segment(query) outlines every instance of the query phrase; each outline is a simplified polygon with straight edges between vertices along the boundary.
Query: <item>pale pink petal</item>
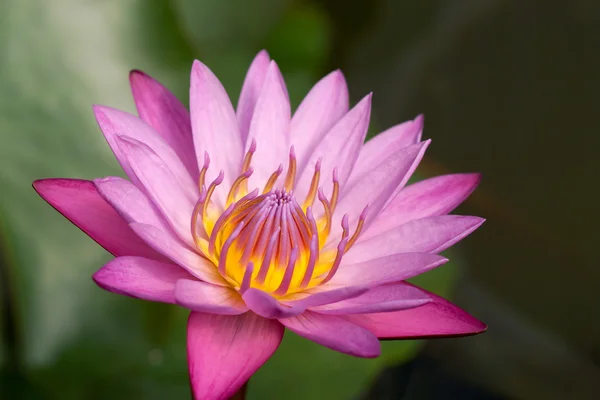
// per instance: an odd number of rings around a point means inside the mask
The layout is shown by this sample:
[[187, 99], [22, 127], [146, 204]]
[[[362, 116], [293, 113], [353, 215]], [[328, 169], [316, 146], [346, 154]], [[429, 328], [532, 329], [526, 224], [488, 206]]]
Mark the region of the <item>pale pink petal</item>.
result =
[[101, 288], [115, 293], [146, 300], [169, 303], [175, 303], [174, 291], [176, 282], [181, 279], [191, 279], [192, 277], [188, 272], [176, 265], [134, 256], [116, 257], [104, 266], [93, 275], [93, 279]]
[[271, 319], [274, 318], [287, 318], [301, 313], [306, 309], [301, 305], [290, 306], [282, 304], [270, 294], [254, 288], [251, 288], [246, 290], [242, 296], [245, 303], [251, 310], [262, 317]]
[[116, 256], [140, 256], [157, 260], [166, 260], [163, 256], [156, 252], [134, 233], [123, 218], [106, 202], [98, 192], [93, 182], [84, 180], [72, 179], [45, 179], [34, 181], [33, 186], [37, 193], [53, 207], [109, 252]]
[[431, 216], [443, 215], [452, 211], [472, 193], [478, 185], [481, 179], [481, 174], [471, 173], [473, 174], [456, 174], [440, 176], [424, 180], [405, 187], [393, 198], [380, 214], [375, 225], [363, 232], [360, 240], [364, 240], [413, 220]]
[[379, 164], [381, 161], [400, 149], [418, 143], [421, 137], [423, 126], [423, 116], [420, 114], [417, 118], [392, 127], [377, 135], [366, 143], [362, 148], [354, 169], [355, 173], [352, 175], [359, 176], [361, 171], [368, 171]]
[[129, 137], [144, 144], [154, 152], [174, 174], [175, 179], [181, 186], [189, 196], [198, 198], [198, 190], [195, 182], [175, 152], [165, 141], [158, 132], [139, 118], [128, 113], [108, 107], [95, 105], [94, 110], [97, 121], [116, 157], [127, 174], [134, 184], [138, 184], [138, 178], [130, 166], [125, 154], [118, 144], [119, 142], [118, 138], [124, 136]]
[[[208, 184], [218, 176], [220, 169], [225, 171], [223, 186], [228, 188], [240, 172], [242, 157], [243, 146], [239, 131], [237, 118], [228, 95], [220, 82], [208, 67], [196, 60], [192, 66], [190, 93], [190, 111], [195, 150], [200, 168], [204, 163], [205, 152], [209, 154], [211, 161], [206, 177]], [[218, 190], [214, 195], [224, 201], [225, 196]]]
[[432, 301], [420, 307], [401, 311], [380, 313], [349, 315], [344, 318], [369, 330], [382, 339], [403, 339], [437, 337], [464, 336], [477, 334], [485, 331], [487, 326], [456, 306], [444, 299], [427, 291]]
[[397, 282], [405, 280], [430, 270], [448, 261], [447, 259], [438, 255], [423, 253], [402, 253], [379, 258], [359, 263], [347, 265], [343, 264], [332, 279], [319, 287], [320, 291], [330, 290], [332, 288], [351, 286], [356, 286], [370, 288], [385, 284]]
[[230, 287], [219, 286], [204, 282], [186, 279], [178, 280], [175, 286], [175, 296], [176, 302], [182, 306], [190, 309], [193, 311], [227, 315], [237, 315], [248, 311], [248, 307], [245, 305], [237, 291]]
[[341, 317], [320, 314], [309, 311], [304, 312], [304, 313], [294, 317], [279, 320], [284, 326], [297, 334], [331, 349], [351, 355], [359, 357], [372, 358], [380, 355], [380, 344], [377, 338], [369, 331], [354, 324], [349, 322]]
[[318, 143], [322, 140], [323, 136], [349, 109], [349, 99], [347, 84], [341, 71], [336, 70], [324, 77], [314, 86], [301, 103], [292, 118], [290, 132], [291, 140], [298, 156], [298, 171], [303, 171], [304, 167], [309, 160], [308, 156], [313, 152]]
[[199, 175], [198, 167], [194, 150], [190, 118], [189, 113], [182, 103], [166, 88], [160, 83], [142, 71], [135, 70], [130, 73], [130, 83], [133, 96], [140, 118], [154, 128], [163, 138], [168, 145], [173, 149], [194, 179]]
[[346, 287], [325, 291], [306, 291], [307, 296], [297, 300], [284, 301], [285, 304], [291, 306], [297, 306], [309, 309], [330, 303], [334, 303], [359, 296], [367, 292], [370, 289], [357, 286], [353, 286], [351, 287]]
[[[373, 223], [394, 192], [401, 188], [415, 168], [431, 141], [425, 141], [402, 149], [384, 159], [379, 165], [354, 180], [354, 184], [343, 189], [339, 203], [336, 209], [336, 213], [340, 218], [345, 214], [349, 215], [350, 226], [355, 226], [357, 220], [365, 206], [369, 205], [364, 226], [364, 231]], [[337, 242], [342, 230], [340, 224], [335, 222], [332, 227], [330, 238], [330, 242]]]
[[158, 252], [184, 268], [193, 275], [203, 281], [214, 284], [224, 286], [229, 286], [219, 273], [215, 265], [203, 257], [191, 250], [170, 234], [150, 225], [135, 223], [129, 224], [137, 235], [141, 237], [145, 242]]
[[282, 339], [284, 332], [284, 328], [278, 321], [265, 319], [250, 312], [236, 316], [229, 316], [192, 312], [188, 320], [187, 339], [187, 348], [190, 379], [192, 386], [194, 398], [198, 400], [225, 400], [233, 396], [248, 379], [252, 376], [277, 349]]
[[139, 189], [129, 181], [119, 177], [107, 177], [93, 181], [99, 193], [128, 223], [137, 222], [151, 225], [164, 230], [169, 230], [170, 227], [166, 221], [149, 198]]
[[321, 185], [327, 195], [331, 193], [333, 172], [336, 168], [340, 186], [344, 188], [359, 154], [367, 133], [370, 118], [371, 104], [371, 97], [370, 93], [345, 115], [326, 133], [307, 158], [306, 166], [299, 175], [296, 194], [302, 199], [308, 191], [317, 161], [321, 158]]
[[450, 247], [470, 234], [485, 222], [483, 218], [471, 216], [444, 215], [412, 221], [366, 240], [357, 242], [344, 256], [344, 263], [355, 263], [399, 253], [419, 252], [438, 253]]
[[264, 83], [268, 70], [270, 62], [270, 57], [266, 51], [262, 50], [256, 55], [249, 68], [246, 76], [243, 85], [238, 102], [237, 109], [237, 114], [242, 144], [246, 144], [251, 122], [256, 104]]
[[170, 170], [160, 157], [147, 146], [140, 142], [130, 138], [118, 137], [116, 142], [126, 157], [133, 171], [139, 180], [148, 196], [157, 207], [181, 240], [185, 241], [190, 246], [194, 246], [190, 228], [190, 223], [196, 199], [189, 196], [175, 178], [174, 172]]
[[250, 127], [248, 139], [246, 143], [246, 151], [252, 144], [252, 138], [256, 141], [257, 146], [253, 158], [254, 175], [250, 178], [251, 188], [264, 184], [267, 179], [278, 167], [280, 163], [287, 164], [290, 147], [290, 105], [288, 96], [281, 73], [276, 63], [271, 60], [262, 90], [257, 101]]
[[414, 286], [403, 282], [375, 287], [369, 290], [365, 294], [338, 302], [313, 308], [312, 311], [332, 315], [341, 315], [365, 313], [386, 312], [402, 310], [418, 307], [432, 301], [429, 295], [422, 290]]

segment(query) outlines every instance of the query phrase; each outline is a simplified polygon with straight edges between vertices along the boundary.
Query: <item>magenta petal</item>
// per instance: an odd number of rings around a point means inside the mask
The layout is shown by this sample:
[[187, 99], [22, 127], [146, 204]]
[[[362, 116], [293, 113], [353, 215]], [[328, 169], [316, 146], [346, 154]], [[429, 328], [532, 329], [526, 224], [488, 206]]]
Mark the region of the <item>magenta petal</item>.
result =
[[137, 222], [151, 225], [164, 230], [170, 229], [167, 222], [159, 212], [151, 201], [141, 190], [129, 181], [119, 177], [108, 177], [94, 180], [94, 183], [99, 193], [128, 223]]
[[420, 307], [401, 311], [380, 313], [351, 315], [344, 318], [369, 330], [380, 338], [402, 339], [436, 337], [461, 336], [474, 335], [485, 331], [487, 326], [448, 301], [431, 293], [425, 292], [431, 297], [432, 301]]
[[237, 315], [245, 312], [249, 309], [244, 303], [238, 293], [230, 287], [219, 286], [199, 281], [186, 279], [178, 280], [175, 286], [175, 296], [176, 302], [182, 306], [190, 309], [193, 311], [203, 312], [226, 315]]
[[129, 224], [137, 235], [157, 251], [173, 261], [201, 280], [214, 284], [224, 286], [229, 286], [218, 272], [216, 266], [205, 258], [191, 250], [169, 233], [160, 230], [153, 226], [137, 223]]
[[197, 199], [190, 196], [175, 178], [175, 174], [168, 167], [160, 157], [147, 146], [140, 142], [126, 137], [117, 137], [117, 143], [126, 157], [132, 169], [148, 196], [162, 213], [164, 217], [179, 237], [189, 245], [194, 246], [190, 228], [190, 223], [194, 206]]
[[291, 123], [291, 138], [298, 156], [298, 170], [301, 172], [308, 161], [309, 156], [327, 131], [344, 115], [348, 112], [349, 107], [348, 100], [348, 88], [344, 77], [340, 70], [332, 72], [320, 80], [309, 92], [293, 115]]
[[422, 290], [414, 286], [403, 282], [374, 287], [363, 295], [340, 301], [335, 303], [323, 305], [312, 309], [312, 311], [332, 315], [339, 315], [386, 312], [402, 310], [418, 307], [424, 305], [432, 300], [428, 294]]
[[[357, 242], [344, 257], [344, 261], [348, 263], [355, 263], [399, 253], [421, 252], [438, 253], [446, 249], [466, 237], [484, 223], [484, 218], [471, 216], [446, 215], [426, 218], [409, 222], [398, 227], [382, 233], [367, 240]], [[377, 227], [377, 221], [372, 227]]]
[[154, 128], [162, 137], [169, 146], [174, 150], [193, 178], [197, 177], [199, 172], [194, 149], [189, 112], [183, 105], [170, 91], [157, 81], [142, 71], [135, 70], [130, 73], [130, 83], [134, 99], [140, 118]]
[[371, 95], [367, 95], [353, 108], [336, 123], [322, 138], [311, 152], [303, 169], [299, 170], [298, 186], [296, 192], [301, 199], [308, 191], [317, 161], [322, 157], [321, 164], [321, 185], [326, 193], [330, 193], [332, 189], [332, 178], [334, 169], [336, 169], [339, 181], [343, 190], [345, 184], [359, 155], [360, 150], [363, 145], [369, 125], [371, 106]]
[[[350, 225], [354, 226], [364, 208], [368, 203], [369, 207], [363, 230], [367, 230], [395, 192], [401, 188], [415, 168], [431, 141], [426, 141], [405, 148], [398, 151], [381, 161], [379, 165], [357, 178], [350, 178], [354, 183], [343, 190], [335, 215], [341, 216], [347, 213], [350, 219]], [[331, 232], [330, 241], [336, 241], [341, 233], [341, 228], [338, 224], [334, 224]]]
[[306, 309], [300, 305], [290, 306], [282, 304], [270, 294], [254, 288], [249, 288], [242, 296], [243, 299], [247, 306], [254, 312], [262, 317], [272, 319], [287, 318], [301, 313]]
[[286, 301], [285, 304], [292, 306], [300, 306], [309, 309], [330, 303], [334, 303], [351, 298], [359, 296], [367, 292], [370, 289], [357, 286], [353, 286], [351, 287], [345, 287], [326, 291], [322, 291], [311, 293], [306, 297], [299, 300]]
[[355, 173], [353, 175], [360, 176], [362, 171], [367, 171], [376, 166], [384, 159], [395, 152], [405, 147], [418, 143], [422, 134], [423, 126], [423, 116], [421, 115], [411, 121], [408, 121], [392, 127], [377, 135], [366, 143], [362, 148], [354, 169]]
[[256, 56], [252, 62], [245, 78], [238, 102], [237, 109], [237, 114], [242, 144], [246, 144], [251, 122], [256, 104], [264, 83], [268, 70], [270, 62], [270, 57], [266, 51], [262, 49]]
[[[204, 164], [204, 154], [208, 153], [211, 160], [211, 167], [207, 171], [206, 179], [209, 183], [216, 178], [222, 168], [225, 174], [224, 187], [228, 187], [238, 175], [241, 165], [243, 146], [239, 131], [237, 118], [228, 95], [220, 82], [208, 67], [196, 60], [193, 64], [191, 76], [190, 97], [190, 112], [195, 150], [200, 167]], [[224, 201], [224, 196], [218, 190], [214, 195]]]
[[175, 152], [165, 141], [158, 132], [139, 118], [128, 113], [108, 107], [95, 105], [94, 112], [98, 123], [116, 157], [124, 170], [133, 183], [138, 184], [138, 177], [132, 169], [130, 163], [119, 144], [119, 137], [125, 136], [142, 143], [153, 151], [162, 160], [169, 170], [173, 172], [175, 180], [191, 197], [198, 197], [197, 185]]
[[189, 372], [194, 398], [200, 400], [222, 400], [229, 399], [264, 363], [277, 349], [282, 339], [284, 332], [283, 326], [277, 321], [265, 319], [250, 312], [237, 316], [227, 316], [192, 312], [188, 321], [187, 340]]
[[246, 144], [246, 151], [250, 148], [252, 139], [256, 140], [257, 147], [252, 162], [254, 169], [254, 174], [251, 178], [252, 186], [263, 185], [272, 173], [278, 168], [279, 164], [287, 160], [290, 149], [290, 125], [291, 113], [289, 100], [282, 76], [276, 63], [271, 61], [265, 81], [257, 102], [250, 126], [249, 135]]
[[146, 300], [169, 303], [175, 303], [174, 292], [176, 282], [181, 279], [188, 279], [192, 278], [188, 272], [176, 265], [134, 256], [116, 257], [104, 266], [93, 275], [94, 280], [101, 288], [115, 293]]
[[438, 255], [423, 253], [402, 253], [374, 259], [356, 264], [342, 265], [334, 277], [327, 283], [319, 287], [325, 290], [331, 288], [352, 286], [356, 286], [372, 288], [380, 285], [402, 281], [423, 273], [443, 264], [449, 260]]
[[480, 174], [456, 174], [440, 176], [424, 180], [408, 186], [403, 189], [391, 200], [378, 217], [377, 224], [362, 234], [361, 241], [410, 221], [431, 216], [443, 215], [452, 211], [472, 193], [478, 185], [481, 179]]
[[372, 358], [380, 355], [380, 344], [378, 340], [371, 332], [340, 317], [319, 314], [309, 311], [304, 312], [304, 313], [294, 317], [279, 320], [284, 326], [297, 334], [331, 349], [351, 355], [359, 357]]
[[157, 260], [164, 260], [165, 258], [151, 248], [131, 230], [127, 223], [99, 194], [93, 182], [84, 180], [72, 179], [44, 179], [33, 182], [33, 186], [37, 193], [53, 207], [109, 252], [116, 256], [140, 256]]

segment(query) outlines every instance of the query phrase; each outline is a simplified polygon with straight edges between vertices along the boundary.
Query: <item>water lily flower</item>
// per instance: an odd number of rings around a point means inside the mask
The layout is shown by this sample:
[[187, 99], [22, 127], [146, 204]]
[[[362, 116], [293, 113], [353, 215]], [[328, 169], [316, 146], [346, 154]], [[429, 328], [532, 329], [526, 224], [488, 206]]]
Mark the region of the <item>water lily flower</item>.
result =
[[431, 141], [421, 141], [423, 117], [390, 128], [364, 144], [370, 117], [371, 95], [367, 95], [349, 110], [347, 86], [341, 71], [332, 72], [314, 86], [292, 116], [285, 82], [275, 62], [263, 51], [256, 56], [250, 67], [235, 111], [221, 83], [205, 65], [195, 60], [191, 71], [190, 112], [159, 82], [140, 71], [132, 71], [130, 81], [139, 117], [105, 106], [94, 106], [95, 117], [108, 143], [128, 178], [110, 177], [95, 180], [49, 179], [35, 181], [34, 187], [45, 200], [116, 257], [92, 276], [96, 284], [109, 291], [146, 300], [176, 304], [192, 310], [188, 322], [187, 343], [190, 379], [196, 399], [223, 399], [233, 395], [278, 348], [285, 329], [335, 350], [359, 357], [377, 357], [380, 353], [380, 339], [470, 335], [485, 331], [485, 325], [444, 299], [405, 282], [448, 261], [438, 254], [475, 230], [483, 221], [480, 217], [447, 215], [473, 191], [480, 179], [478, 174], [457, 174], [437, 177], [405, 186]]

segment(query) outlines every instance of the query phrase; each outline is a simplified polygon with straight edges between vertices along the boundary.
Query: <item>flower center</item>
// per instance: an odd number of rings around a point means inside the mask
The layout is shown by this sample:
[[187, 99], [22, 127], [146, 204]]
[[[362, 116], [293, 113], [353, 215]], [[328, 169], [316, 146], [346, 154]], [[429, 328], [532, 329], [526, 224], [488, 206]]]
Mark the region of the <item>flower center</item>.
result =
[[[260, 195], [258, 189], [248, 193], [246, 180], [252, 175], [251, 159], [257, 145], [253, 142], [243, 162], [241, 175], [233, 182], [228, 193], [225, 210], [221, 211], [210, 201], [214, 191], [223, 181], [223, 172], [206, 188], [204, 180], [210, 161], [207, 154], [200, 175], [201, 196], [195, 207], [191, 223], [191, 228], [195, 243], [204, 256], [214, 263], [221, 275], [234, 287], [242, 292], [251, 287], [282, 297], [329, 281], [337, 271], [343, 255], [356, 241], [363, 225], [367, 208], [361, 214], [355, 233], [350, 238], [347, 214], [342, 219], [343, 234], [337, 246], [330, 249], [324, 249], [331, 228], [332, 218], [339, 196], [339, 184], [335, 169], [333, 175], [333, 191], [328, 199], [319, 187], [320, 173], [320, 159], [316, 164], [309, 191], [301, 206], [297, 201], [293, 193], [296, 170], [296, 159], [293, 146], [290, 150], [288, 171], [282, 188], [273, 189], [283, 170], [282, 164], [269, 178]], [[316, 197], [323, 207], [322, 217], [315, 221], [312, 209]]]

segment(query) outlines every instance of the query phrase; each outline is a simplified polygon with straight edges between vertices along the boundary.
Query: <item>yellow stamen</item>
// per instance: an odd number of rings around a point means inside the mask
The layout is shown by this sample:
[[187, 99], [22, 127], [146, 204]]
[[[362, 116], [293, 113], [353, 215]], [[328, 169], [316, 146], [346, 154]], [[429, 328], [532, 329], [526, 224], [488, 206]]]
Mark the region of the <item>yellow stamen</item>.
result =
[[261, 194], [265, 194], [269, 192], [273, 187], [280, 174], [281, 174], [283, 170], [283, 166], [280, 164], [277, 170], [271, 175], [266, 184]]
[[310, 188], [302, 207], [302, 209], [306, 212], [307, 208], [313, 205], [317, 193], [320, 176], [320, 167], [321, 161], [320, 157], [315, 166], [315, 171], [312, 178]]
[[285, 180], [284, 188], [289, 192], [293, 189], [296, 175], [296, 159], [293, 145], [290, 150], [289, 161], [288, 171]]
[[243, 183], [247, 183], [247, 180], [253, 172], [252, 166], [250, 167], [236, 179], [232, 185], [228, 194], [227, 199], [226, 205], [229, 206], [235, 199], [235, 197], [238, 193], [240, 188]]

